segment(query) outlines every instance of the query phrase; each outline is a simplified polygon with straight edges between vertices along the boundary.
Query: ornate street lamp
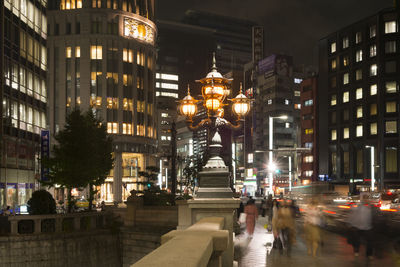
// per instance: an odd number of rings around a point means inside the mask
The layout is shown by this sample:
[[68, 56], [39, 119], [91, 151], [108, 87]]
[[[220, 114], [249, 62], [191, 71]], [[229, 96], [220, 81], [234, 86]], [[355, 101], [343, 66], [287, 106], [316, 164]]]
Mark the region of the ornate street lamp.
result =
[[[225, 101], [230, 92], [230, 84], [232, 80], [224, 77], [217, 71], [215, 53], [213, 56], [213, 64], [210, 72], [203, 78], [197, 81], [201, 83], [202, 100], [197, 100], [192, 97], [188, 87], [188, 95], [183, 99], [178, 101], [180, 105], [179, 109], [181, 114], [185, 116], [189, 129], [194, 131], [202, 127], [209, 127], [212, 138], [209, 149], [211, 157], [203, 168], [203, 171], [199, 173], [200, 182], [200, 186], [196, 196], [203, 198], [224, 197], [232, 197], [232, 192], [229, 186], [229, 171], [219, 154], [222, 147], [221, 142], [221, 137], [218, 132], [218, 128], [225, 127], [232, 129], [239, 129], [242, 125], [242, 119], [250, 110], [250, 104], [252, 100], [247, 98], [242, 92], [242, 85], [240, 85], [240, 93], [234, 98], [228, 100], [233, 102], [232, 109], [237, 118], [235, 125], [223, 118], [224, 112]], [[207, 111], [207, 117], [201, 121], [196, 125], [193, 125], [193, 117], [197, 112], [197, 102], [201, 102]]]

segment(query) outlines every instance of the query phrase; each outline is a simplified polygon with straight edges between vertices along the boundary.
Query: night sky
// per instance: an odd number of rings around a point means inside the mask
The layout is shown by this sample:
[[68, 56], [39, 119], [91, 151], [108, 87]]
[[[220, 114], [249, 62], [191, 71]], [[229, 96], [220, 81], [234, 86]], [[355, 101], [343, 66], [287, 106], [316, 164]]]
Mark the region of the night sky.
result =
[[172, 20], [180, 20], [187, 9], [193, 9], [211, 12], [218, 14], [230, 16], [234, 16], [251, 20], [264, 26], [265, 44], [265, 57], [271, 53], [285, 53], [294, 56], [295, 64], [316, 65], [317, 59], [317, 44], [318, 40], [339, 29], [350, 24], [375, 13], [382, 9], [393, 6], [393, 0], [157, 0], [157, 18]]

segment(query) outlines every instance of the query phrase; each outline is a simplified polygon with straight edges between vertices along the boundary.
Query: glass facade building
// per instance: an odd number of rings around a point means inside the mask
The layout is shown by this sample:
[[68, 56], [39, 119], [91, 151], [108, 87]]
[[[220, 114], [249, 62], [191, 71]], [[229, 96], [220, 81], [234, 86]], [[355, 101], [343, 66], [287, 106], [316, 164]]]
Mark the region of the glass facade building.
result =
[[46, 128], [46, 110], [47, 94], [46, 81], [47, 59], [46, 43], [47, 35], [47, 23], [46, 12], [47, 0], [22, 0], [18, 1], [4, 0], [0, 6], [1, 11], [0, 16], [1, 33], [0, 44], [0, 82], [2, 106], [1, 113], [1, 158], [0, 163], [1, 167], [0, 180], [0, 207], [9, 206], [13, 209], [26, 203], [34, 190], [38, 187], [37, 179], [39, 179], [38, 161], [40, 150], [40, 134], [42, 129]]
[[149, 166], [157, 166], [153, 156], [156, 151], [157, 136], [155, 106], [155, 43], [157, 31], [154, 21], [154, 1], [144, 0], [115, 1], [111, 0], [59, 0], [49, 3], [48, 19], [49, 29], [48, 49], [49, 61], [48, 83], [49, 87], [49, 127], [52, 138], [64, 126], [66, 115], [72, 110], [78, 108], [83, 111], [90, 110], [107, 125], [107, 131], [113, 135], [115, 166], [100, 189], [99, 201], [120, 202], [129, 197], [131, 189], [141, 189], [139, 173]]

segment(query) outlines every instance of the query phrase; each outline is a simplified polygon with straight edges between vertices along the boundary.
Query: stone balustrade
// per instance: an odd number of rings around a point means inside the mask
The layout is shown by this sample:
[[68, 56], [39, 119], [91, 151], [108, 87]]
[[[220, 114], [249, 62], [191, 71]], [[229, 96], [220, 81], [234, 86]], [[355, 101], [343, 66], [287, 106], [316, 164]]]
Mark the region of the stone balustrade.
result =
[[104, 228], [106, 224], [106, 212], [84, 212], [80, 213], [59, 214], [39, 215], [28, 215], [6, 216], [0, 217], [1, 222], [0, 223], [4, 229], [0, 234], [15, 235], [51, 233], [70, 232], [74, 232], [78, 231]]
[[161, 246], [131, 266], [136, 267], [159, 266], [168, 267], [185, 266], [188, 267], [222, 267], [222, 253], [228, 249], [230, 240], [228, 230], [224, 230], [225, 219], [222, 217], [206, 217], [201, 219], [191, 226], [184, 230], [173, 230], [161, 237]]

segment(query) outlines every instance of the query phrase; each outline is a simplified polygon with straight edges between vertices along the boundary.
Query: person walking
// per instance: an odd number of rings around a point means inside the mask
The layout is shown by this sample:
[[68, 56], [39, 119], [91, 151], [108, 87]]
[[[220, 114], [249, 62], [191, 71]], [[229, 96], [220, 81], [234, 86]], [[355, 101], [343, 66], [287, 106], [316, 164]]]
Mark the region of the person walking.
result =
[[373, 231], [372, 233], [373, 225], [373, 219], [374, 213], [373, 209], [369, 204], [366, 195], [361, 195], [361, 203], [355, 208], [351, 209], [348, 219], [348, 222], [351, 228], [350, 230], [349, 243], [353, 246], [354, 252], [354, 256], [359, 256], [359, 251], [362, 240], [366, 242], [366, 256], [372, 260], [373, 246]]
[[304, 230], [307, 244], [307, 248], [308, 254], [314, 256], [312, 257], [316, 257], [317, 250], [319, 245], [321, 241], [321, 236], [319, 227], [320, 223], [320, 214], [317, 205], [316, 201], [312, 200], [308, 206], [308, 207], [305, 214], [304, 226]]
[[244, 212], [246, 215], [246, 226], [248, 237], [251, 238], [253, 237], [254, 230], [255, 228], [255, 224], [258, 217], [258, 212], [257, 208], [255, 204], [255, 200], [254, 199], [250, 199], [247, 203], [246, 207], [244, 208]]
[[272, 205], [271, 219], [273, 238], [274, 236], [273, 247], [275, 248], [279, 248], [280, 246], [279, 234], [278, 225], [278, 215], [279, 205], [277, 201], [278, 200], [273, 200]]
[[285, 200], [283, 207], [279, 209], [278, 214], [278, 219], [277, 226], [278, 224], [279, 237], [281, 241], [282, 245], [280, 248], [281, 253], [283, 253], [283, 249], [286, 249], [288, 257], [290, 254], [292, 245], [295, 243], [295, 223], [292, 210], [291, 209], [288, 202], [286, 201]]

